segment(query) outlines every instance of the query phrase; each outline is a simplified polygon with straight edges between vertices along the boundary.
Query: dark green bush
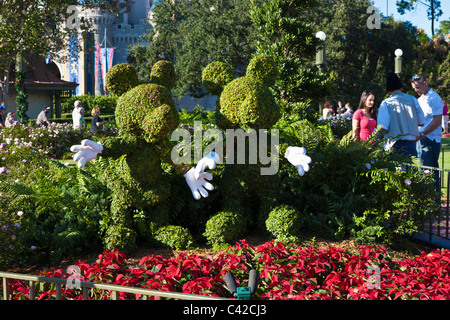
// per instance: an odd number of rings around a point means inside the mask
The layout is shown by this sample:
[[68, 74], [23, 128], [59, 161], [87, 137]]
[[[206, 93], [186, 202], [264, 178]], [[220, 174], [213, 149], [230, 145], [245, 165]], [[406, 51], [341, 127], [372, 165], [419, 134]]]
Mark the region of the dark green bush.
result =
[[69, 118], [71, 123], [71, 115], [74, 108], [74, 102], [80, 99], [82, 105], [85, 109], [85, 116], [91, 116], [91, 110], [95, 107], [99, 107], [101, 114], [114, 114], [118, 96], [94, 96], [89, 94], [77, 96], [73, 96], [61, 102], [61, 110], [62, 114], [68, 114], [67, 118]]
[[285, 243], [290, 243], [297, 242], [301, 227], [301, 218], [298, 210], [291, 206], [283, 205], [276, 208], [269, 213], [269, 217], [266, 221], [267, 230], [274, 236], [276, 241], [279, 241]]
[[156, 232], [155, 239], [161, 243], [175, 250], [181, 250], [192, 249], [193, 238], [189, 230], [180, 226], [169, 225], [159, 228]]
[[229, 244], [240, 239], [240, 237], [244, 236], [244, 232], [246, 231], [245, 224], [245, 219], [238, 213], [225, 211], [221, 211], [209, 219], [206, 224], [206, 229], [204, 235], [207, 239], [209, 243], [213, 245], [213, 247], [218, 248]]

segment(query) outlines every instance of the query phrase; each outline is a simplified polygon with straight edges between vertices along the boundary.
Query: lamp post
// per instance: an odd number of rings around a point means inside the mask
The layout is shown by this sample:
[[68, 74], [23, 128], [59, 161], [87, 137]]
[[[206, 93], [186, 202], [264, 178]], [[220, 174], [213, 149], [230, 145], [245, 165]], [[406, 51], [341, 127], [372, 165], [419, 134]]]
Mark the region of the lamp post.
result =
[[[322, 43], [322, 45], [317, 47], [316, 58], [316, 64], [319, 70], [319, 73], [322, 74], [324, 70], [324, 67], [326, 63], [326, 43], [325, 45], [326, 34], [322, 31], [320, 31], [316, 33], [316, 38], [318, 38]], [[323, 102], [319, 102], [319, 115], [322, 115], [323, 111]]]
[[400, 78], [400, 76], [402, 73], [402, 59], [403, 51], [400, 49], [396, 49], [394, 53], [396, 57], [395, 58], [395, 72]]
[[322, 73], [325, 65], [326, 63], [326, 43], [325, 45], [326, 34], [322, 31], [320, 31], [316, 33], [316, 38], [317, 38], [322, 41], [322, 45], [317, 48], [316, 59], [316, 64], [318, 68], [320, 73]]

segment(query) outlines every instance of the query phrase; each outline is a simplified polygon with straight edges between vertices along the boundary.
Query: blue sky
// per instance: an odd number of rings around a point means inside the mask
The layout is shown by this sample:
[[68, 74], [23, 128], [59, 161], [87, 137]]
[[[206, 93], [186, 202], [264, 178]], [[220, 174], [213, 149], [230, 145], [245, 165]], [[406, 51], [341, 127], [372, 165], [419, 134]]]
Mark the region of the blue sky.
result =
[[[393, 16], [395, 21], [410, 21], [414, 25], [419, 28], [424, 29], [428, 36], [431, 37], [432, 34], [431, 29], [431, 21], [427, 17], [427, 11], [428, 7], [422, 4], [418, 4], [415, 10], [409, 11], [404, 15], [400, 15], [397, 10], [396, 0], [373, 0], [374, 6], [378, 8], [383, 15]], [[435, 29], [439, 28], [440, 21], [445, 20], [450, 20], [450, 0], [441, 0], [441, 7], [443, 14], [435, 24]]]

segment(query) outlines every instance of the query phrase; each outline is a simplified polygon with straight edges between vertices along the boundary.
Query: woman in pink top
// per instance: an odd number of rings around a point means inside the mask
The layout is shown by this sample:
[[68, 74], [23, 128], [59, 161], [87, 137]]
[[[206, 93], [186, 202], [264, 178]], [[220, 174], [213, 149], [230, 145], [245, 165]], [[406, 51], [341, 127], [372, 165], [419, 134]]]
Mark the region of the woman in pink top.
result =
[[375, 96], [373, 92], [369, 90], [365, 90], [361, 96], [359, 107], [353, 114], [352, 123], [353, 138], [357, 140], [365, 141], [372, 135], [376, 127], [377, 109], [375, 105]]

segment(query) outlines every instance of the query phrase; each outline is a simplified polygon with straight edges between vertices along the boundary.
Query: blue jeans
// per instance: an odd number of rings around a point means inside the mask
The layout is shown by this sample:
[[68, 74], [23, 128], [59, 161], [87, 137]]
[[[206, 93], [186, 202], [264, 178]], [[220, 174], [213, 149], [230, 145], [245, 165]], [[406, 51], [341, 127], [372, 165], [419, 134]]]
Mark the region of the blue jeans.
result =
[[[440, 153], [441, 147], [441, 143], [439, 143], [426, 137], [425, 137], [417, 142], [417, 154], [423, 166], [428, 166], [438, 168], [439, 166], [438, 161]], [[435, 178], [435, 185], [437, 190], [441, 189], [440, 188], [440, 184], [439, 171], [435, 170], [434, 172]]]
[[398, 139], [394, 144], [393, 147], [394, 148], [399, 150], [399, 154], [415, 156], [417, 156], [416, 143], [412, 141]]

